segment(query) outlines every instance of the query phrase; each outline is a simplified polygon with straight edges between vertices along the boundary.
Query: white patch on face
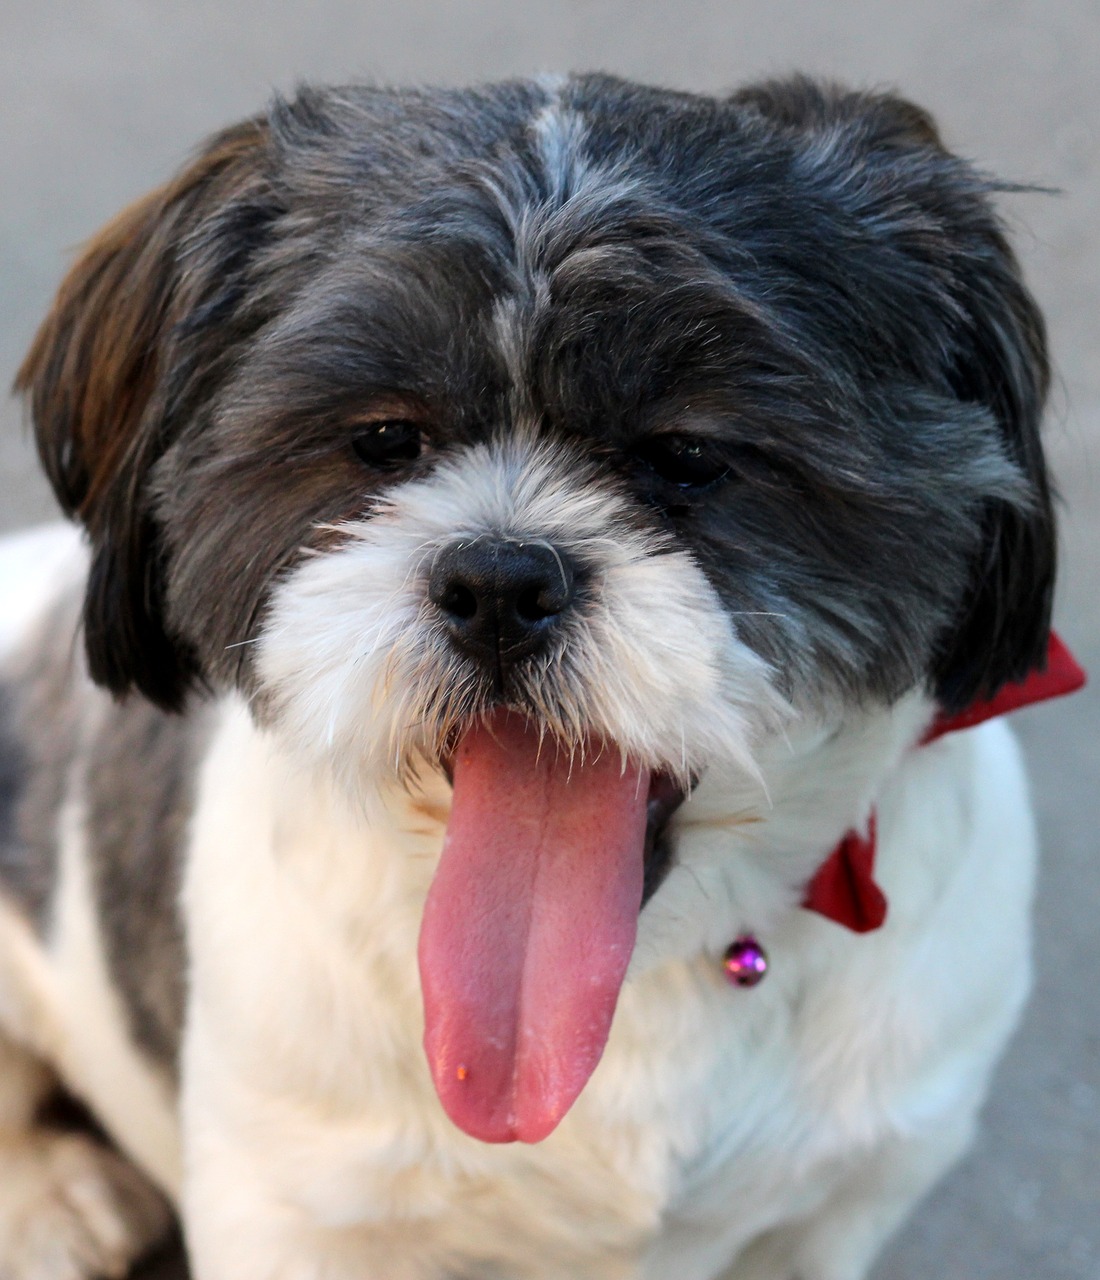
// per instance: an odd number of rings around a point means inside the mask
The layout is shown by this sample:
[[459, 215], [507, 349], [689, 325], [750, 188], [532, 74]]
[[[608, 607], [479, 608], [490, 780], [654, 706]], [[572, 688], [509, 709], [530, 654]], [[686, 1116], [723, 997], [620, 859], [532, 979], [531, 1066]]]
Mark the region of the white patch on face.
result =
[[[545, 185], [545, 197], [533, 203], [528, 187], [513, 188], [501, 182], [499, 174], [489, 166], [477, 173], [480, 184], [491, 194], [510, 230], [515, 252], [514, 294], [501, 297], [499, 305], [506, 312], [526, 310], [548, 298], [546, 253], [549, 242], [554, 241], [560, 218], [581, 213], [589, 220], [638, 194], [642, 185], [625, 164], [593, 159], [586, 147], [587, 125], [582, 114], [562, 105], [563, 79], [550, 78], [544, 83], [552, 98], [531, 120], [528, 129]], [[607, 246], [571, 246], [567, 255], [571, 261], [596, 259], [615, 250]], [[523, 385], [522, 372], [512, 369], [515, 386]]]
[[518, 669], [510, 704], [527, 714], [568, 750], [583, 752], [601, 740], [649, 768], [668, 770], [684, 784], [709, 765], [753, 771], [753, 745], [783, 710], [762, 661], [741, 644], [713, 589], [690, 555], [659, 535], [636, 527], [626, 498], [593, 477], [580, 454], [521, 434], [509, 441], [476, 446], [440, 464], [431, 477], [395, 487], [369, 520], [342, 523], [339, 548], [309, 556], [275, 588], [256, 663], [262, 692], [277, 729], [308, 761], [334, 767], [356, 792], [414, 771], [422, 758], [435, 763], [455, 733], [485, 706], [478, 670], [455, 650], [426, 592], [434, 555], [453, 543], [491, 537], [546, 544], [585, 568], [585, 593], [560, 624], [561, 643]]
[[552, 203], [559, 203], [582, 185], [590, 170], [582, 149], [586, 129], [583, 119], [577, 112], [563, 108], [561, 104], [561, 85], [552, 99], [532, 121], [531, 131], [549, 183]]

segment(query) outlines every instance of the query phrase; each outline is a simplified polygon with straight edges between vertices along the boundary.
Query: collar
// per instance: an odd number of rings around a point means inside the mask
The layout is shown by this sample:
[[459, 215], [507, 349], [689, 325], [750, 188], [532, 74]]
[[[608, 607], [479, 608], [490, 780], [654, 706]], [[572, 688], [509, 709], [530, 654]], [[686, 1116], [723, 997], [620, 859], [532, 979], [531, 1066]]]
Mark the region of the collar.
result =
[[[865, 832], [849, 831], [821, 865], [808, 886], [803, 906], [859, 934], [876, 930], [885, 922], [888, 906], [886, 898], [874, 879], [876, 844], [876, 813], [872, 808]], [[1019, 681], [1004, 685], [992, 698], [979, 700], [955, 715], [939, 712], [918, 745], [923, 746], [946, 735], [1027, 706], [1075, 692], [1085, 684], [1086, 675], [1059, 637], [1050, 633], [1045, 665]]]

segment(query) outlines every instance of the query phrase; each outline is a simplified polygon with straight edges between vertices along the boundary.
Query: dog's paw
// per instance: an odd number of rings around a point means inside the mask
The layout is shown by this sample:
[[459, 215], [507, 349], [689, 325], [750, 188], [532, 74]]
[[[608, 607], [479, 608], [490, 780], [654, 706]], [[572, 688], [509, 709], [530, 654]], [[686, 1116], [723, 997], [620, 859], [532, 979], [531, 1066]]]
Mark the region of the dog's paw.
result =
[[0, 1280], [97, 1280], [124, 1276], [132, 1263], [168, 1232], [172, 1215], [164, 1199], [130, 1163], [83, 1135], [39, 1131], [0, 1142]]

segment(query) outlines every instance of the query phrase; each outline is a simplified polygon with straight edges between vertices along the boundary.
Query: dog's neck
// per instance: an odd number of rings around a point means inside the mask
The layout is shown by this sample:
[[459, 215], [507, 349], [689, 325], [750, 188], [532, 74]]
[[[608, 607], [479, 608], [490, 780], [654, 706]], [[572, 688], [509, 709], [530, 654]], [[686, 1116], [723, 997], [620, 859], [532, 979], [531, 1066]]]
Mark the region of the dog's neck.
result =
[[[869, 819], [885, 789], [923, 742], [977, 722], [975, 708], [949, 719], [938, 714], [931, 698], [916, 691], [891, 706], [831, 719], [806, 716], [759, 745], [759, 779], [741, 771], [708, 771], [671, 823], [676, 856], [667, 878], [642, 913], [632, 973], [643, 972], [665, 961], [708, 953], [718, 958], [739, 932], [771, 934], [783, 917], [802, 914], [808, 888], [851, 831], [866, 833]], [[276, 831], [296, 832], [287, 847], [311, 853], [293, 872], [307, 896], [317, 890], [319, 910], [354, 920], [360, 895], [374, 896], [382, 876], [390, 883], [414, 932], [445, 832], [449, 809], [449, 786], [441, 773], [428, 771], [411, 787], [388, 786], [366, 799], [349, 797], [319, 770], [302, 768], [262, 731]], [[1069, 690], [1083, 679], [1080, 669], [1059, 649], [1047, 671], [982, 708], [981, 719]], [[843, 911], [818, 912], [851, 927]]]
[[[873, 808], [863, 829], [851, 829], [826, 858], [809, 883], [803, 906], [859, 934], [879, 928], [886, 920], [888, 901], [874, 878], [877, 831], [876, 815]], [[967, 729], [1021, 708], [1077, 691], [1085, 684], [1086, 675], [1059, 637], [1051, 632], [1044, 669], [1030, 672], [1024, 679], [1004, 685], [993, 697], [978, 700], [954, 714], [938, 711], [920, 741], [921, 747], [956, 731]]]

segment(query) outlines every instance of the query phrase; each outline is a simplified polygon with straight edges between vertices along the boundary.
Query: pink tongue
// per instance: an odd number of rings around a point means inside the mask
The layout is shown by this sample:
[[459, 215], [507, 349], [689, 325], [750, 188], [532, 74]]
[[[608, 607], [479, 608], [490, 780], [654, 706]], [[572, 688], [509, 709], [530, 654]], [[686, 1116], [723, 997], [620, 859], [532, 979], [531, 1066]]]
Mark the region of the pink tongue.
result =
[[500, 712], [464, 734], [455, 757], [453, 805], [442, 856], [427, 899], [420, 936], [419, 959], [425, 1011], [425, 1046], [436, 1089], [446, 1112], [460, 1129], [487, 1142], [540, 1141], [557, 1126], [584, 1086], [601, 1057], [634, 942], [641, 901], [649, 775], [630, 764], [623, 771], [618, 750], [589, 751], [600, 758], [570, 763], [547, 741], [540, 753], [537, 732], [514, 713]]

